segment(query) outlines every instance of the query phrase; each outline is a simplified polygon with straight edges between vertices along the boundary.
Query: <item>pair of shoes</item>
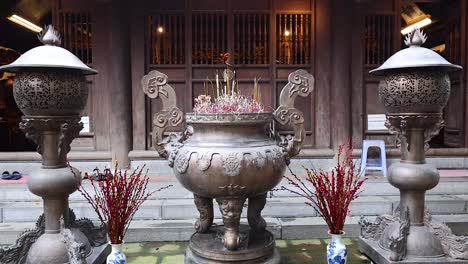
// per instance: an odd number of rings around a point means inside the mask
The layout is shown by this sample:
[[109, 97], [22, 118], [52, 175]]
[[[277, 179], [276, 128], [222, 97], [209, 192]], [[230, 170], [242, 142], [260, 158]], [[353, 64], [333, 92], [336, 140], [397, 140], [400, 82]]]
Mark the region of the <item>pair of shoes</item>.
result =
[[113, 175], [110, 169], [111, 168], [105, 168], [104, 172], [105, 176], [106, 177], [110, 177], [112, 180], [113, 176]]
[[1, 179], [6, 180], [17, 180], [22, 178], [22, 174], [17, 171], [14, 171], [11, 175], [8, 171], [4, 171], [2, 174]]
[[100, 181], [102, 178], [102, 172], [101, 174], [98, 168], [95, 168], [93, 171], [93, 172], [90, 178], [92, 180]]
[[104, 171], [104, 173], [101, 173], [98, 168], [95, 168], [93, 171], [92, 177], [91, 175], [92, 180], [101, 181], [106, 180], [108, 178], [112, 179], [113, 177], [113, 176], [110, 169], [108, 168], [107, 167]]

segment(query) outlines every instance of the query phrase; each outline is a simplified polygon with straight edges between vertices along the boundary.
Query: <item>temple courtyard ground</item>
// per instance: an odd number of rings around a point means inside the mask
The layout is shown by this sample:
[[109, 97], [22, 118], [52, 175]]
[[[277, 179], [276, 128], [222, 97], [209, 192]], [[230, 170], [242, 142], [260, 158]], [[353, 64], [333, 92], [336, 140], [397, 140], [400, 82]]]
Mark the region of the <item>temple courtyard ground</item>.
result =
[[[180, 185], [173, 176], [162, 176], [151, 174], [148, 190], [155, 190], [168, 185], [174, 185], [169, 189], [157, 193], [144, 203], [136, 215], [125, 237], [126, 243], [156, 243], [168, 241], [184, 242], [189, 240], [194, 231], [193, 225], [199, 215], [193, 201], [193, 194]], [[268, 224], [267, 228], [279, 240], [289, 241], [328, 238], [326, 224], [314, 210], [304, 204], [304, 199], [285, 191], [275, 191], [272, 196], [268, 196], [267, 203], [262, 213]], [[457, 235], [468, 235], [468, 169], [440, 169], [441, 178], [439, 185], [435, 188], [427, 192], [426, 205], [432, 214], [434, 220], [448, 224]], [[26, 229], [35, 228], [35, 222], [43, 211], [43, 204], [41, 198], [31, 193], [26, 186], [29, 175], [25, 175], [22, 180], [0, 182], [0, 245], [9, 245], [14, 244], [19, 235]], [[368, 175], [369, 179], [363, 186], [364, 191], [358, 199], [351, 204], [351, 214], [346, 221], [345, 230], [348, 238], [358, 238], [360, 229], [357, 223], [362, 215], [372, 221], [377, 215], [392, 214], [399, 202], [399, 191], [389, 184], [387, 179], [381, 175]], [[75, 192], [70, 197], [70, 205], [78, 218], [85, 217], [98, 223], [97, 215], [79, 192]], [[217, 205], [215, 203], [215, 223], [222, 224], [221, 216]], [[83, 181], [83, 185], [87, 190], [92, 189], [87, 179]], [[247, 224], [246, 214], [247, 210], [243, 210], [242, 223]], [[278, 186], [287, 186], [287, 182], [283, 180]], [[304, 170], [297, 167], [297, 171]]]
[[[124, 251], [127, 256], [127, 264], [179, 264], [184, 263], [184, 253], [188, 245], [188, 242], [151, 242], [147, 243], [129, 243], [124, 245]], [[322, 264], [326, 264], [326, 247], [329, 242], [329, 239], [315, 239], [311, 240], [276, 240], [276, 247], [280, 250], [282, 264], [303, 264], [307, 263]], [[348, 264], [366, 264], [373, 263], [357, 251], [357, 241], [353, 239], [344, 238], [342, 242], [348, 246]]]

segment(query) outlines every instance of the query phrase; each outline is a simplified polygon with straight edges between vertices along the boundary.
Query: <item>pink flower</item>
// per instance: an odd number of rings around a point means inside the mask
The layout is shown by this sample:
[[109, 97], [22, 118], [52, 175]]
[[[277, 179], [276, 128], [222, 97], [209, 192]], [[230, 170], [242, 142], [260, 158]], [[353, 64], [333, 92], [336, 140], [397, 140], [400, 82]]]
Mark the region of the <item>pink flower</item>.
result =
[[212, 101], [210, 96], [202, 95], [198, 96], [195, 100], [195, 105], [193, 111], [197, 113], [242, 113], [263, 112], [263, 106], [257, 102], [251, 97], [247, 97], [237, 94], [232, 95], [222, 95]]

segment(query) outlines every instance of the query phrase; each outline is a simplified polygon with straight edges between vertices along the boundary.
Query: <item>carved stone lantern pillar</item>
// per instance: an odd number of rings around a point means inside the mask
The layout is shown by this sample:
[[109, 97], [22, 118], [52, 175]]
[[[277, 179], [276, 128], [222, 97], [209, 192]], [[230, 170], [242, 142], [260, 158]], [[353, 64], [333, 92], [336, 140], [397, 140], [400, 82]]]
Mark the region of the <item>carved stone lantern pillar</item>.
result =
[[387, 120], [386, 125], [392, 133], [396, 134], [401, 145], [402, 158], [400, 162], [389, 167], [388, 182], [400, 190], [400, 204], [393, 216], [379, 216], [374, 224], [370, 223], [363, 219], [361, 225], [360, 250], [369, 256], [375, 263], [393, 263], [398, 260], [404, 263], [468, 263], [459, 259], [468, 259], [468, 238], [460, 239], [453, 235], [447, 226], [431, 222], [431, 218], [425, 206], [425, 192], [437, 186], [439, 179], [439, 174], [435, 166], [425, 163], [425, 152], [428, 148], [428, 143], [431, 138], [439, 133], [444, 124], [442, 111], [448, 100], [450, 92], [450, 81], [448, 72], [461, 69], [461, 67], [448, 62], [435, 52], [421, 46], [427, 38], [419, 29], [407, 35], [404, 43], [409, 47], [400, 51], [392, 56], [380, 67], [370, 73], [384, 76], [379, 85], [379, 96], [385, 107]]
[[0, 250], [0, 263], [60, 264], [65, 263], [93, 263], [106, 246], [100, 246], [106, 243], [106, 231], [102, 228], [95, 228], [91, 221], [87, 219], [76, 220], [73, 211], [69, 210], [68, 203], [68, 196], [77, 190], [81, 180], [79, 171], [74, 168], [68, 166], [66, 156], [70, 149], [70, 143], [79, 133], [83, 126], [80, 120], [80, 114], [86, 105], [88, 94], [88, 89], [85, 75], [98, 73], [93, 69], [89, 68], [70, 52], [60, 47], [60, 37], [52, 26], [47, 26], [38, 37], [44, 45], [30, 50], [24, 54], [11, 64], [0, 67], [0, 70], [17, 73], [13, 85], [15, 101], [24, 115], [19, 127], [38, 145], [37, 150], [42, 156], [42, 167], [31, 175], [28, 181], [28, 187], [31, 192], [43, 198], [44, 206], [44, 213], [38, 220], [36, 229], [23, 233], [15, 245]]

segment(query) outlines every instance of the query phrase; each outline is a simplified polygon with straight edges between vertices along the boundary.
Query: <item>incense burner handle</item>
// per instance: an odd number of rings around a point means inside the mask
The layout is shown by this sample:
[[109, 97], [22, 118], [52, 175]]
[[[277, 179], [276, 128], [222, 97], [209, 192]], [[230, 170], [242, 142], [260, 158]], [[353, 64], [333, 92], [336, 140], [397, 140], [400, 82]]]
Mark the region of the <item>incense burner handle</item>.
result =
[[282, 125], [291, 125], [294, 131], [294, 136], [278, 136], [280, 140], [279, 145], [283, 147], [283, 149], [286, 153], [286, 158], [288, 159], [298, 154], [302, 147], [305, 137], [304, 118], [303, 113], [294, 106], [294, 103], [297, 96], [306, 97], [311, 93], [314, 88], [314, 83], [315, 81], [313, 76], [305, 70], [299, 69], [289, 74], [288, 78], [288, 82], [284, 87], [281, 92], [279, 100], [280, 105], [273, 113], [275, 121]]
[[166, 138], [164, 138], [164, 131], [169, 127], [174, 127], [182, 123], [184, 119], [182, 111], [176, 106], [176, 94], [173, 88], [168, 83], [168, 76], [158, 71], [154, 70], [143, 76], [141, 83], [143, 92], [152, 99], [159, 98], [162, 102], [162, 109], [158, 112], [154, 114], [152, 121], [153, 127], [151, 135], [154, 149], [158, 152], [161, 157], [168, 158], [171, 166], [171, 157], [175, 157], [176, 151], [184, 144], [182, 143], [190, 134], [190, 130], [186, 130], [180, 137], [173, 134]]

